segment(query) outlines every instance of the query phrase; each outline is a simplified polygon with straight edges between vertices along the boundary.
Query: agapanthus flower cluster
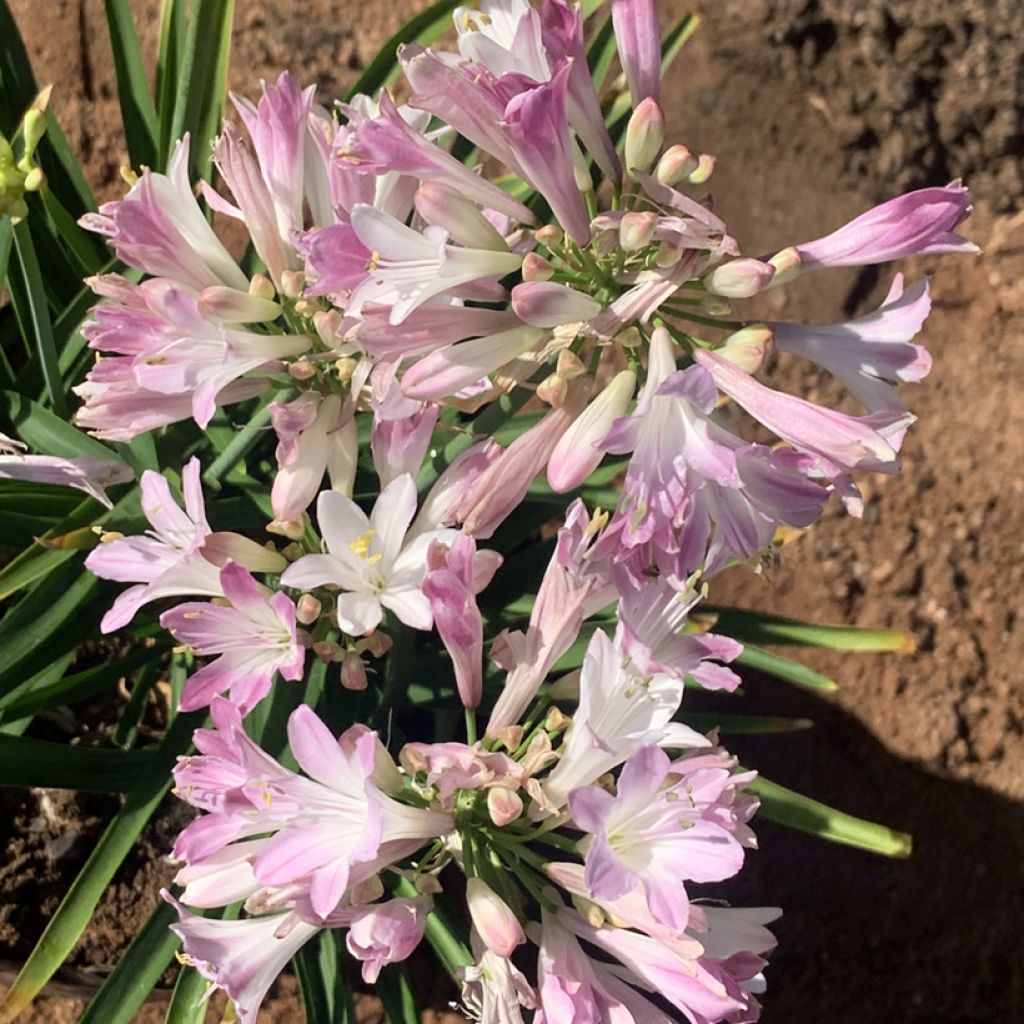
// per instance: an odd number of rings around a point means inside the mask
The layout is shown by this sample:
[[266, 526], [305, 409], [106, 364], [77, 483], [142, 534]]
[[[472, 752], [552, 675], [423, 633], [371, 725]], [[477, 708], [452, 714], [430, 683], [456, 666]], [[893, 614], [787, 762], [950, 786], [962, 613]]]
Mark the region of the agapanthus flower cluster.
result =
[[[620, 146], [611, 137], [584, 47], [583, 14], [564, 0], [488, 0], [455, 12], [455, 50], [404, 46], [398, 53], [412, 96], [401, 106], [386, 92], [326, 108], [285, 73], [254, 104], [240, 97], [212, 152], [224, 188], [201, 187], [208, 208], [243, 225], [251, 250], [237, 261], [206, 218], [188, 175], [190, 139], [179, 141], [166, 174], [144, 169], [126, 196], [83, 218], [138, 275], [94, 278], [100, 301], [84, 333], [99, 359], [80, 388], [77, 423], [100, 438], [121, 442], [190, 418], [203, 430], [229, 406], [261, 398], [277, 443], [268, 538], [211, 530], [196, 458], [181, 467], [182, 504], [165, 476], [147, 471], [140, 480], [146, 535], [105, 534], [86, 562], [99, 577], [128, 584], [102, 622], [108, 633], [159, 601], [161, 625], [198, 661], [180, 696], [182, 710], [208, 708], [212, 720], [175, 771], [176, 794], [200, 812], [175, 844], [182, 956], [227, 993], [248, 1024], [277, 973], [321, 929], [340, 929], [367, 982], [420, 945], [438, 901], [462, 900], [474, 959], [461, 968], [463, 1009], [487, 1024], [756, 1020], [774, 909], [738, 909], [703, 896], [701, 887], [734, 876], [754, 843], [752, 778], [718, 742], [680, 722], [685, 686], [734, 690], [740, 645], [689, 618], [719, 570], [739, 562], [756, 566], [782, 529], [811, 526], [833, 493], [858, 514], [857, 472], [895, 473], [911, 421], [897, 387], [926, 375], [930, 358], [913, 340], [930, 310], [927, 280], [906, 285], [898, 273], [878, 310], [848, 322], [817, 326], [752, 320], [734, 307], [813, 269], [881, 263], [916, 254], [975, 251], [955, 230], [971, 209], [959, 182], [891, 199], [821, 239], [745, 256], [707, 194], [715, 158], [669, 142], [660, 101], [660, 35], [653, 0], [611, 0], [612, 19], [632, 111]], [[567, 507], [540, 585], [520, 618], [500, 615], [502, 556], [487, 544], [537, 488], [566, 495]], [[853, 416], [780, 391], [758, 379], [773, 349], [810, 359], [836, 376], [864, 410]], [[393, 738], [386, 726], [390, 702], [414, 684], [439, 693], [445, 682], [465, 710], [466, 733]], [[286, 731], [292, 759], [272, 756], [252, 738], [250, 713], [278, 687], [299, 687]], [[100, 497], [121, 469], [38, 457], [37, 468]], [[353, 708], [346, 727], [331, 728], [306, 680], [317, 663]], [[607, 459], [623, 480], [615, 507], [601, 511], [573, 495]], [[528, 429], [496, 437], [514, 397], [530, 399]], [[31, 455], [0, 457], [0, 475], [25, 475]], [[742, 410], [761, 427], [740, 433], [729, 408]], [[578, 670], [558, 670], [573, 647], [586, 648]], [[194, 913], [239, 903], [244, 912], [222, 918]], [[420, 665], [397, 649], [445, 653]], [[361, 700], [373, 680], [378, 703]]]

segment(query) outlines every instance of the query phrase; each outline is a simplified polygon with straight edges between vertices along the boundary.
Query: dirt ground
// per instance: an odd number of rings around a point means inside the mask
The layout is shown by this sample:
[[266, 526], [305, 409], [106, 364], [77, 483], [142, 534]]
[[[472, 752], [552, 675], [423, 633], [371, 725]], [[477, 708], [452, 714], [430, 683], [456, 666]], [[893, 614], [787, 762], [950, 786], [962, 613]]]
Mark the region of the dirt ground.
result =
[[[734, 744], [766, 776], [851, 811], [914, 833], [916, 853], [907, 862], [888, 862], [761, 823], [761, 846], [733, 895], [739, 901], [776, 903], [785, 909], [770, 975], [764, 1022], [983, 1024], [1021, 1020], [1024, 984], [1018, 932], [1024, 917], [1024, 691], [1020, 679], [1024, 632], [1020, 603], [1024, 580], [1024, 404], [1018, 394], [1024, 375], [1024, 173], [1024, 7], [1016, 0], [864, 0], [705, 0], [694, 5], [705, 20], [665, 85], [670, 122], [681, 141], [719, 157], [713, 186], [719, 209], [748, 253], [766, 252], [825, 233], [870, 205], [900, 191], [962, 175], [978, 199], [967, 233], [985, 250], [981, 257], [918, 260], [903, 268], [911, 278], [933, 272], [935, 307], [922, 337], [936, 360], [930, 378], [907, 395], [920, 420], [909, 433], [902, 475], [865, 481], [869, 498], [862, 522], [834, 510], [817, 529], [788, 548], [782, 566], [762, 577], [736, 573], [719, 583], [714, 599], [825, 621], [906, 628], [917, 638], [914, 654], [877, 656], [807, 655], [808, 662], [840, 681], [838, 693], [822, 699], [768, 680], [750, 680], [740, 709], [814, 718], [814, 730]], [[258, 79], [287, 66], [330, 97], [346, 84], [418, 2], [239, 1], [232, 87], [252, 94]], [[100, 0], [13, 0], [41, 81], [55, 81], [55, 107], [102, 193], [113, 193], [123, 153]], [[888, 287], [884, 271], [822, 273], [771, 294], [770, 317], [828, 322], [871, 307]], [[155, 896], [154, 876], [167, 868], [150, 858], [101, 909], [101, 928], [75, 956], [79, 964], [106, 964]], [[82, 852], [73, 843], [62, 851], [47, 830], [27, 831], [40, 809], [4, 807], [26, 823], [19, 850], [35, 864], [48, 857], [50, 892], [17, 890], [18, 862], [9, 854], [0, 870], [0, 898], [46, 907]], [[835, 384], [807, 367], [779, 365], [776, 379], [793, 392], [831, 404], [841, 398]], [[16, 961], [34, 936], [16, 937], [17, 907], [0, 924], [0, 956]], [[73, 1021], [82, 1003], [46, 998], [26, 1021]], [[260, 1020], [297, 1022], [294, 996], [286, 987]], [[142, 35], [152, 40], [156, 3], [136, 3]], [[139, 1021], [163, 1019], [155, 1005]]]

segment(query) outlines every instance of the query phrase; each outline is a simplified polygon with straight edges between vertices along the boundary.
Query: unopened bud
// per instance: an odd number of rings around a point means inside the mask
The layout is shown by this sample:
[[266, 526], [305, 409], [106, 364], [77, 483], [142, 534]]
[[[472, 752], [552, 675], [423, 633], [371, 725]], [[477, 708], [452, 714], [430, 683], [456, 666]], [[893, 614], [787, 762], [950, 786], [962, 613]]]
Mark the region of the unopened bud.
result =
[[505, 901], [479, 877], [467, 878], [466, 896], [472, 922], [485, 945], [500, 957], [509, 958], [518, 946], [526, 941], [526, 936], [520, 923]]
[[650, 243], [658, 224], [658, 218], [656, 214], [649, 212], [629, 212], [624, 215], [620, 223], [619, 234], [620, 245], [626, 251], [631, 252], [646, 248]]
[[733, 298], [749, 298], [761, 291], [768, 285], [775, 273], [775, 267], [754, 258], [739, 258], [717, 267], [706, 276], [703, 281], [706, 290], [712, 294]]
[[342, 357], [335, 361], [334, 365], [338, 378], [343, 381], [350, 380], [353, 376], [358, 365], [358, 360], [352, 357]]
[[770, 283], [773, 287], [787, 282], [798, 276], [802, 268], [803, 261], [796, 247], [789, 247], [780, 251], [771, 257], [768, 262], [775, 270], [775, 275]]
[[418, 893], [422, 895], [436, 895], [443, 892], [443, 888], [437, 877], [433, 874], [427, 873], [421, 873], [414, 878], [414, 885]]
[[313, 314], [313, 324], [319, 338], [328, 348], [334, 348], [338, 340], [338, 335], [343, 318], [341, 311], [336, 309], [329, 310], [319, 310]]
[[568, 349], [563, 349], [559, 354], [556, 365], [556, 374], [567, 381], [572, 380], [584, 375], [587, 371], [584, 362], [574, 353]]
[[347, 652], [342, 660], [341, 669], [341, 682], [344, 688], [353, 691], [361, 691], [367, 688], [368, 682], [366, 668], [360, 656], [354, 652]]
[[333, 641], [317, 641], [312, 648], [317, 657], [324, 663], [329, 663], [343, 659], [346, 651]]
[[522, 269], [522, 276], [524, 281], [548, 281], [553, 275], [554, 271], [551, 263], [534, 252], [530, 252], [524, 258]]
[[698, 168], [698, 160], [685, 145], [677, 144], [669, 147], [658, 162], [655, 174], [658, 181], [671, 187], [686, 178]]
[[503, 786], [496, 786], [489, 789], [487, 793], [487, 806], [489, 817], [496, 826], [503, 827], [518, 819], [523, 811], [523, 801], [517, 792]]
[[685, 249], [685, 244], [681, 241], [674, 241], [667, 239], [663, 239], [659, 244], [656, 256], [656, 263], [658, 267], [664, 269], [673, 266], [679, 262]]
[[557, 374], [553, 374], [548, 377], [537, 387], [536, 394], [541, 401], [552, 407], [560, 407], [564, 402], [567, 395], [568, 382]]
[[35, 192], [40, 190], [46, 179], [43, 170], [39, 167], [34, 167], [27, 171], [23, 184], [23, 187], [26, 192]]
[[475, 204], [450, 187], [436, 182], [424, 182], [417, 191], [414, 200], [416, 210], [427, 224], [437, 225], [445, 229], [454, 240], [467, 247], [499, 251], [507, 251], [505, 240], [483, 215]]
[[299, 358], [288, 365], [287, 370], [289, 375], [294, 379], [300, 381], [310, 380], [316, 373], [316, 367], [305, 358]]
[[563, 713], [559, 708], [553, 707], [549, 711], [545, 719], [544, 726], [545, 731], [551, 734], [557, 733], [567, 728], [571, 721], [571, 718]]
[[572, 894], [571, 899], [576, 910], [585, 921], [594, 928], [600, 928], [605, 924], [606, 915], [600, 906], [588, 899], [577, 894]]
[[711, 176], [714, 170], [716, 162], [716, 158], [712, 155], [708, 154], [701, 154], [698, 160], [698, 167], [688, 175], [688, 181], [692, 184], [696, 185], [705, 183]]
[[495, 733], [493, 738], [505, 746], [508, 750], [513, 751], [517, 749], [522, 742], [524, 731], [522, 725], [510, 725], [502, 729]]
[[46, 131], [46, 119], [44, 110], [33, 107], [26, 112], [23, 118], [21, 127], [24, 146], [23, 160], [30, 159]]
[[716, 354], [738, 366], [746, 372], [753, 375], [760, 371], [774, 346], [774, 331], [764, 323], [746, 327], [728, 337], [720, 348], [716, 349]]
[[295, 561], [306, 554], [298, 543], [293, 541], [285, 546], [281, 552], [282, 556], [289, 562]]
[[585, 193], [593, 190], [593, 178], [587, 161], [574, 137], [570, 136], [573, 160], [574, 181], [579, 191]]
[[630, 325], [616, 335], [614, 340], [616, 344], [625, 349], [635, 349], [640, 347], [643, 343], [643, 338], [638, 328], [632, 325]]
[[282, 272], [282, 293], [289, 298], [296, 299], [300, 297], [303, 291], [306, 282], [304, 272], [300, 270]]
[[198, 307], [203, 314], [226, 323], [244, 324], [273, 322], [281, 315], [282, 310], [279, 304], [271, 300], [226, 286], [216, 285], [204, 288], [199, 294]]
[[249, 290], [250, 295], [270, 301], [273, 301], [276, 295], [276, 290], [272, 281], [263, 274], [255, 274], [250, 281]]
[[310, 625], [316, 621], [320, 616], [322, 609], [322, 604], [315, 596], [309, 593], [304, 593], [300, 597], [296, 604], [296, 618], [298, 622], [304, 625]]
[[730, 303], [720, 296], [707, 294], [701, 298], [701, 308], [703, 312], [711, 316], [720, 317], [728, 316], [731, 312], [731, 307]]
[[590, 320], [602, 311], [602, 305], [588, 295], [563, 285], [550, 282], [527, 282], [513, 287], [511, 298], [513, 309], [519, 318], [532, 326], [546, 328]]
[[297, 541], [304, 535], [305, 529], [305, 524], [301, 519], [297, 520], [276, 520], [269, 522], [266, 528], [267, 532]]
[[534, 236], [538, 243], [547, 247], [558, 246], [562, 243], [564, 236], [562, 229], [556, 225], [552, 224], [548, 224], [541, 227], [534, 232]]
[[661, 107], [653, 97], [646, 97], [636, 108], [632, 114], [626, 130], [625, 145], [625, 161], [627, 170], [649, 171], [657, 158], [665, 139], [665, 118]]
[[393, 646], [393, 638], [388, 634], [376, 629], [370, 636], [362, 638], [356, 643], [356, 649], [361, 653], [368, 653], [377, 660], [390, 651]]
[[304, 298], [300, 298], [295, 303], [294, 310], [297, 315], [305, 317], [313, 317], [320, 309], [319, 303], [315, 300]]

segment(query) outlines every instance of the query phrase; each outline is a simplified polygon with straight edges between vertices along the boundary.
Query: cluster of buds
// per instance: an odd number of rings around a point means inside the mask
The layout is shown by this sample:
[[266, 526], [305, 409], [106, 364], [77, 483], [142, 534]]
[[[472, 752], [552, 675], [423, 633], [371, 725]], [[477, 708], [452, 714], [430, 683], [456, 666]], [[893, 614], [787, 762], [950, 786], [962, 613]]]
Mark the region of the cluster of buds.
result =
[[50, 89], [46, 88], [24, 115], [11, 141], [0, 134], [0, 217], [9, 216], [15, 224], [28, 215], [28, 208], [25, 198], [25, 193], [38, 192], [45, 183], [45, 174], [35, 160], [35, 152], [46, 131], [46, 111]]

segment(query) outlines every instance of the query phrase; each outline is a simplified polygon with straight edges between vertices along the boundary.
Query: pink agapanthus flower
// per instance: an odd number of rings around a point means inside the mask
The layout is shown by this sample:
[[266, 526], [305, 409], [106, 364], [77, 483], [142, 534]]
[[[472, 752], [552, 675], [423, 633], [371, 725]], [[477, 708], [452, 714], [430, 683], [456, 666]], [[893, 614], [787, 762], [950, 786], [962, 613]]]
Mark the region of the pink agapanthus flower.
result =
[[683, 882], [719, 882], [737, 873], [743, 862], [743, 846], [753, 841], [744, 825], [757, 807], [756, 798], [739, 796], [735, 790], [752, 780], [752, 773], [732, 773], [733, 760], [722, 750], [674, 762], [657, 746], [644, 746], [629, 756], [619, 776], [614, 796], [596, 785], [577, 789], [569, 793], [569, 808], [575, 823], [588, 834], [585, 881], [592, 896], [599, 900], [614, 900], [642, 884], [653, 917], [671, 929], [681, 932], [688, 923], [688, 903]]
[[193, 602], [180, 605], [160, 616], [161, 625], [200, 656], [219, 655], [216, 660], [197, 671], [187, 680], [181, 696], [180, 709], [187, 711], [207, 706], [216, 694], [227, 692], [244, 715], [266, 696], [277, 673], [287, 680], [301, 680], [305, 658], [305, 648], [297, 636], [295, 604], [281, 591], [267, 596], [248, 572], [234, 562], [228, 562], [220, 572], [221, 586], [230, 606]]
[[[0, 479], [26, 481], [73, 488], [82, 491], [108, 508], [112, 508], [112, 503], [106, 493], [105, 487], [131, 480], [134, 475], [131, 469], [121, 462], [96, 458], [63, 458], [45, 455], [0, 454]], [[0, 451], [10, 450], [0, 444]]]
[[304, 556], [288, 567], [281, 577], [284, 586], [307, 589], [328, 585], [342, 588], [335, 604], [339, 623], [348, 634], [356, 636], [371, 632], [381, 621], [386, 607], [404, 623], [416, 629], [430, 629], [433, 621], [429, 602], [420, 588], [427, 569], [427, 552], [432, 541], [450, 542], [455, 536], [454, 530], [430, 530], [406, 542], [406, 535], [416, 510], [416, 487], [411, 475], [401, 475], [382, 490], [369, 517], [350, 499], [336, 492], [322, 492], [317, 504], [318, 520], [328, 553]]

